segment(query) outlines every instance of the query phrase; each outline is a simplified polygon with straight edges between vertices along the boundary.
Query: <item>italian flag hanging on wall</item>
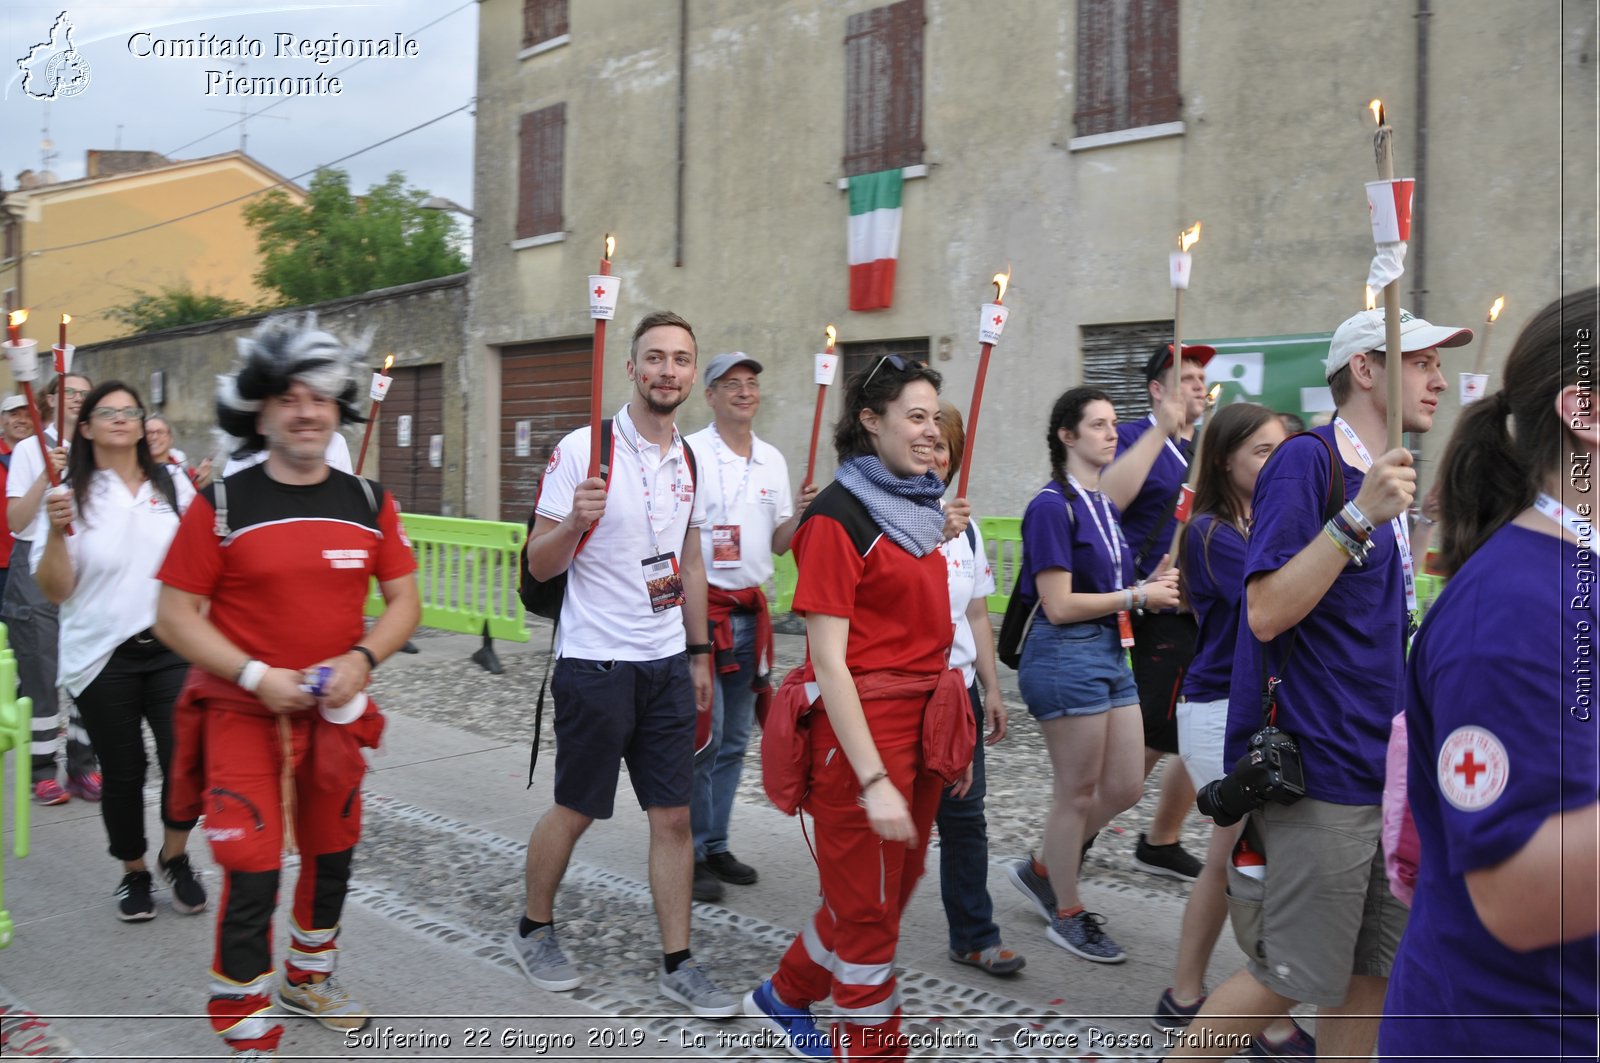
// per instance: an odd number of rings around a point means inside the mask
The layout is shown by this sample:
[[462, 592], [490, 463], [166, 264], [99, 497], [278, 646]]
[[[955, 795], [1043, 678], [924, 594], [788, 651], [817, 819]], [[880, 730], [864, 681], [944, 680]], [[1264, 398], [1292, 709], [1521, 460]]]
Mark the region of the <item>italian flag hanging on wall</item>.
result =
[[895, 270], [901, 227], [902, 172], [899, 168], [850, 177], [848, 183], [850, 212], [848, 236], [848, 255], [850, 279], [849, 310], [869, 310], [887, 308], [892, 305]]

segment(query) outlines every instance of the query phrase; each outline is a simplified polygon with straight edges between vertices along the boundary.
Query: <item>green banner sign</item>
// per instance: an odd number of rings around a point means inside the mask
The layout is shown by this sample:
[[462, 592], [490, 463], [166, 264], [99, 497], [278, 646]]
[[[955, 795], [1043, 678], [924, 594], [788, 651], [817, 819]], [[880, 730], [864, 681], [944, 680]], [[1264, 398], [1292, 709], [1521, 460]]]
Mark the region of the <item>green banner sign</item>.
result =
[[1190, 342], [1213, 346], [1218, 352], [1206, 368], [1207, 386], [1221, 382], [1224, 389], [1218, 400], [1219, 404], [1243, 401], [1258, 402], [1276, 411], [1296, 413], [1309, 420], [1310, 415], [1333, 408], [1323, 369], [1332, 333], [1316, 333], [1252, 338], [1197, 339]]

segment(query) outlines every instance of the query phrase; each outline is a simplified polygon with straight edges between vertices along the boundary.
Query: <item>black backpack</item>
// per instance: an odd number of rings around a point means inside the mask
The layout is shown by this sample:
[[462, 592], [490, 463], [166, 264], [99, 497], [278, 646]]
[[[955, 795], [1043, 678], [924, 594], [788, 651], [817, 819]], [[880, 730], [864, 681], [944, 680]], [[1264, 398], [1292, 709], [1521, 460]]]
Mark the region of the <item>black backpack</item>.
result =
[[[554, 621], [559, 618], [567, 584], [568, 576], [565, 570], [549, 580], [539, 580], [531, 574], [528, 563], [528, 552], [537, 512], [538, 494], [542, 493], [542, 478], [533, 509], [527, 520], [528, 533], [521, 551], [519, 578], [519, 596], [526, 610], [534, 615]], [[601, 421], [599, 475], [606, 483], [608, 491], [614, 447], [613, 420], [608, 418]], [[698, 477], [697, 463], [692, 449], [686, 442], [682, 444], [690, 475], [691, 492], [695, 489]], [[574, 560], [582, 550], [598, 524], [585, 531], [574, 551]]]

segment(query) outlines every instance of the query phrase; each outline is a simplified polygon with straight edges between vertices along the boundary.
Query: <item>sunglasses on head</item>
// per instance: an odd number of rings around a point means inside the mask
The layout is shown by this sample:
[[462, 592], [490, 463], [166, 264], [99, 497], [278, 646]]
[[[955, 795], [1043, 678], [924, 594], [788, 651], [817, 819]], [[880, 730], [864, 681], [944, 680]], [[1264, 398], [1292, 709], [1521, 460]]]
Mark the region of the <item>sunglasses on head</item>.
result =
[[892, 366], [897, 372], [904, 373], [915, 369], [926, 368], [928, 362], [912, 359], [898, 355], [886, 355], [880, 358], [868, 375], [862, 386], [863, 390], [869, 385], [877, 373], [886, 363]]

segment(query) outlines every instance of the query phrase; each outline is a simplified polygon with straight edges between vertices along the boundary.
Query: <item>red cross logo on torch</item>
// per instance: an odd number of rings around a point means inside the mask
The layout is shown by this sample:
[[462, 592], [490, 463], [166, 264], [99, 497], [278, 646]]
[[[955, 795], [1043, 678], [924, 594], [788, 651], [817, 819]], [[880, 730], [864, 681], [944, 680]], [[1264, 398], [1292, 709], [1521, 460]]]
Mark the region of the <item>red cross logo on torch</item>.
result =
[[996, 315], [993, 319], [993, 323], [997, 326], [1001, 325], [1003, 318], [1001, 315]]
[[603, 298], [605, 294], [605, 290], [603, 286], [597, 285], [593, 293], [596, 298]]

